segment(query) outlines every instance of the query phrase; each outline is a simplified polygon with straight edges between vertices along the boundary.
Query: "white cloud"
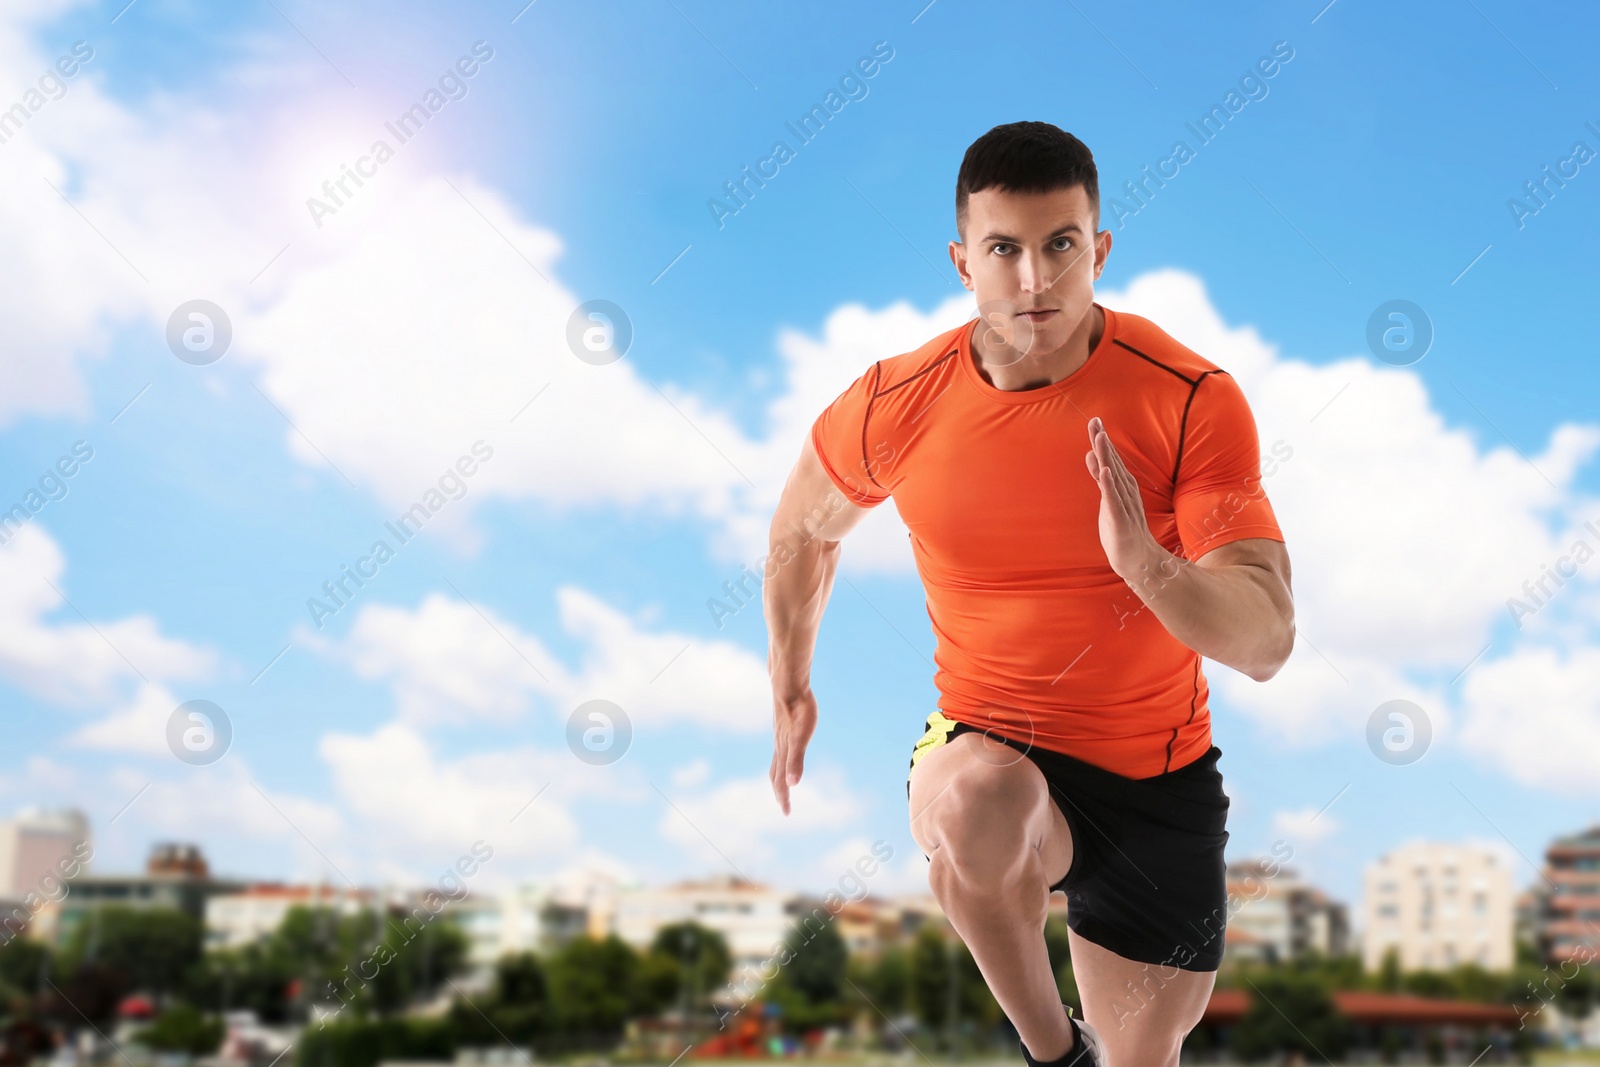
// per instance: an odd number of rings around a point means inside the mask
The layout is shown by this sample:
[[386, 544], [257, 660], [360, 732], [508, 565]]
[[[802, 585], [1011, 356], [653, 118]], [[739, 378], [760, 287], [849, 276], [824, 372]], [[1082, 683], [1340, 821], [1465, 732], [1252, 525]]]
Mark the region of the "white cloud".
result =
[[1319, 816], [1319, 809], [1313, 808], [1292, 809], [1275, 812], [1272, 822], [1273, 831], [1290, 842], [1299, 851], [1306, 847], [1315, 845], [1330, 837], [1343, 827], [1340, 821], [1324, 811]]
[[346, 817], [333, 805], [289, 791], [262, 786], [238, 752], [232, 752], [208, 766], [182, 766], [169, 756], [163, 775], [152, 775], [152, 765], [118, 765], [89, 772], [78, 770], [56, 782], [51, 776], [31, 775], [27, 794], [34, 803], [76, 807], [88, 813], [95, 852], [94, 869], [104, 873], [142, 869], [151, 841], [180, 841], [200, 844], [219, 877], [258, 876], [343, 882], [340, 870], [359, 880], [362, 873], [350, 844]]
[[330, 866], [330, 861], [354, 877], [357, 873], [347, 818], [336, 806], [294, 793], [263, 786], [236, 752], [209, 766], [186, 768], [174, 777], [157, 780], [127, 809], [133, 824], [191, 840], [214, 840], [240, 837], [253, 840], [281, 842], [291, 847], [299, 857], [303, 872], [316, 872], [312, 877], [333, 876], [336, 881], [344, 880]]
[[821, 894], [834, 891], [847, 899], [859, 899], [863, 890], [872, 897], [885, 898], [907, 893], [925, 893], [929, 891], [926, 859], [915, 846], [899, 848], [884, 839], [872, 840], [860, 835], [840, 842], [837, 846], [821, 854], [809, 870], [802, 888]]
[[698, 796], [673, 796], [659, 823], [659, 832], [668, 839], [679, 843], [705, 862], [725, 867], [730, 861], [754, 876], [748, 866], [769, 862], [774, 856], [776, 839], [848, 828], [865, 810], [862, 801], [849, 789], [843, 775], [837, 769], [809, 767], [801, 782], [790, 791], [791, 813], [785, 817], [773, 793], [770, 781], [764, 776], [729, 780]]
[[757, 732], [771, 727], [771, 688], [764, 660], [734, 642], [701, 638], [678, 632], [644, 632], [626, 616], [586, 591], [569, 586], [557, 590], [563, 630], [585, 642], [585, 656], [568, 695], [569, 706], [598, 696], [613, 700], [629, 712], [637, 725], [691, 723], [742, 732]]
[[1595, 755], [1600, 752], [1600, 649], [1590, 645], [1561, 650], [1544, 647], [1519, 647], [1503, 657], [1479, 663], [1462, 679], [1464, 714], [1461, 736], [1462, 747], [1531, 788], [1553, 790], [1570, 796], [1600, 793], [1600, 777], [1595, 774]]
[[429, 594], [414, 611], [380, 604], [364, 605], [344, 641], [323, 645], [365, 679], [390, 681], [399, 718], [416, 725], [472, 719], [509, 722], [525, 712], [529, 693], [561, 685], [566, 672], [536, 637], [524, 633], [486, 607], [482, 616], [473, 606], [441, 593]]
[[165, 686], [147, 684], [139, 686], [132, 700], [103, 718], [80, 728], [67, 738], [66, 745], [122, 751], [150, 755], [171, 755], [166, 734], [168, 721], [180, 703]]
[[[104, 356], [111, 334], [107, 318], [130, 319], [138, 313], [145, 285], [55, 190], [68, 194], [85, 217], [98, 220], [120, 241], [125, 239], [106, 192], [89, 176], [71, 175], [62, 158], [48, 146], [49, 141], [100, 126], [108, 111], [91, 80], [92, 62], [70, 82], [65, 98], [51, 101], [3, 146], [7, 165], [0, 168], [0, 238], [8, 252], [0, 261], [0, 313], [7, 325], [7, 342], [0, 354], [7, 389], [0, 391], [0, 426], [12, 425], [22, 414], [86, 416], [89, 406], [79, 360]], [[20, 77], [8, 80], [3, 110], [16, 103], [14, 86], [31, 84], [57, 57], [33, 48], [10, 12], [0, 23], [0, 66]]]
[[[765, 553], [771, 512], [812, 421], [827, 403], [878, 358], [910, 350], [969, 315], [972, 298], [954, 297], [926, 315], [901, 302], [876, 313], [853, 303], [831, 313], [818, 340], [788, 329], [776, 338], [787, 389], [767, 408], [764, 434], [751, 438], [709, 397], [640, 378], [630, 358], [599, 368], [578, 360], [566, 345], [566, 324], [578, 301], [556, 281], [560, 240], [527, 222], [496, 193], [466, 175], [395, 177], [382, 217], [320, 265], [298, 271], [273, 304], [252, 317], [242, 358], [260, 367], [263, 389], [338, 468], [376, 491], [390, 509], [410, 504], [432, 472], [481, 437], [497, 451], [473, 481], [476, 502], [492, 494], [539, 499], [561, 508], [604, 506], [709, 520], [717, 556], [751, 563]], [[913, 563], [892, 502], [865, 523], [853, 541], [853, 565], [909, 572]], [[440, 523], [468, 548], [477, 536], [465, 527], [470, 507], [448, 509]], [[309, 465], [323, 463], [298, 434], [285, 433], [289, 449]], [[471, 353], [471, 358], [440, 359], [440, 352]]]
[[[5, 149], [15, 162], [0, 177], [0, 236], [14, 253], [0, 269], [0, 306], [12, 338], [0, 425], [23, 413], [88, 415], [89, 402], [78, 361], [39, 358], [44, 347], [83, 359], [102, 355], [117, 328], [130, 327], [157, 344], [174, 307], [199, 295], [217, 302], [231, 315], [235, 335], [227, 365], [249, 367], [266, 397], [288, 417], [283, 447], [309, 469], [325, 475], [328, 464], [376, 495], [391, 516], [408, 507], [473, 443], [482, 439], [496, 454], [469, 481], [469, 495], [429, 521], [458, 551], [473, 552], [482, 540], [471, 513], [492, 495], [537, 499], [563, 509], [597, 507], [701, 518], [714, 527], [714, 551], [725, 560], [750, 563], [764, 553], [770, 512], [816, 413], [875, 360], [916, 346], [967, 317], [973, 300], [959, 295], [926, 315], [903, 302], [878, 312], [847, 304], [829, 317], [818, 340], [789, 329], [776, 339], [787, 389], [768, 409], [765, 432], [753, 438], [712, 398], [641, 377], [632, 358], [599, 368], [578, 360], [567, 347], [566, 326], [579, 300], [561, 281], [558, 266], [565, 243], [470, 174], [429, 172], [430, 154], [407, 148], [335, 216], [316, 229], [301, 205], [382, 129], [382, 108], [303, 101], [312, 91], [301, 66], [248, 64], [204, 100], [159, 98], [128, 108], [100, 91], [94, 62]], [[909, 550], [891, 501], [859, 529], [852, 564], [910, 572]], [[11, 69], [43, 68], [52, 59], [11, 34]], [[648, 353], [649, 334], [640, 332], [636, 352]], [[41, 175], [71, 197], [65, 204]]]
[[758, 731], [770, 725], [770, 682], [763, 660], [735, 643], [671, 631], [650, 631], [584, 589], [563, 585], [556, 591], [561, 630], [582, 645], [581, 663], [571, 671], [555, 658], [544, 642], [480, 603], [475, 607], [437, 593], [428, 595], [415, 611], [380, 604], [363, 607], [346, 640], [333, 641], [302, 633], [307, 644], [350, 664], [360, 677], [390, 683], [401, 720], [418, 725], [474, 719], [512, 721], [524, 714], [533, 693], [546, 697], [563, 719], [582, 702], [606, 698], [622, 707], [636, 728], [688, 723], [737, 731]]
[[18, 771], [0, 775], [0, 795], [24, 799], [30, 804], [36, 803], [38, 797], [67, 796], [81, 787], [82, 777], [78, 767], [35, 753], [25, 757]]
[[578, 826], [567, 806], [574, 796], [601, 788], [596, 770], [578, 763], [569, 753], [536, 749], [530, 746], [477, 752], [450, 760], [440, 759], [422, 736], [406, 725], [393, 722], [366, 736], [330, 733], [321, 740], [318, 751], [330, 767], [342, 805], [361, 823], [366, 852], [415, 863], [449, 863], [479, 839], [488, 843], [500, 858], [511, 860], [558, 856], [579, 842]]
[[[0, 314], [8, 328], [0, 362], [8, 387], [0, 397], [0, 427], [27, 415], [88, 417], [91, 405], [83, 364], [104, 357], [113, 338], [124, 328], [136, 329], [147, 344], [161, 345], [168, 316], [180, 303], [203, 295], [233, 312], [257, 298], [249, 280], [306, 220], [298, 189], [285, 194], [282, 161], [299, 144], [319, 139], [315, 126], [351, 120], [324, 103], [306, 106], [315, 91], [298, 77], [317, 58], [278, 63], [272, 85], [247, 85], [226, 69], [202, 93], [169, 94], [157, 89], [131, 105], [115, 99], [105, 88], [110, 60], [106, 32], [86, 35], [94, 54], [66, 84], [65, 94], [44, 104], [3, 147], [6, 164], [0, 171], [0, 240], [9, 252], [0, 263]], [[0, 66], [20, 76], [11, 84], [27, 86], [71, 47], [40, 47], [38, 24], [60, 17], [62, 7], [10, 5], [0, 19]], [[294, 257], [315, 257], [314, 242], [302, 238]], [[261, 99], [274, 101], [270, 112], [253, 105]]]
[[[144, 613], [117, 619], [80, 620], [71, 598], [70, 584], [65, 580], [66, 558], [58, 544], [35, 522], [21, 527], [0, 549], [0, 673], [15, 685], [47, 701], [69, 707], [89, 707], [118, 700], [130, 679], [141, 677], [149, 683], [206, 678], [212, 673], [217, 659], [212, 651], [161, 634], [157, 621]], [[47, 617], [58, 614], [73, 621], [52, 622]]]
[[711, 771], [710, 763], [703, 757], [697, 757], [691, 762], [673, 770], [671, 778], [673, 785], [680, 789], [691, 789], [704, 783], [709, 778]]
[[[1213, 694], [1212, 705], [1248, 716], [1265, 736], [1288, 749], [1316, 747], [1334, 740], [1364, 738], [1367, 721], [1378, 706], [1392, 699], [1407, 699], [1422, 708], [1432, 732], [1430, 745], [1448, 736], [1452, 729], [1452, 713], [1444, 684], [1420, 685], [1407, 678], [1402, 663], [1346, 651], [1316, 634], [1316, 645], [1303, 630], [1289, 659], [1274, 678], [1264, 684], [1208, 659], [1203, 668]], [[1304, 620], [1303, 610], [1297, 603], [1297, 623]]]

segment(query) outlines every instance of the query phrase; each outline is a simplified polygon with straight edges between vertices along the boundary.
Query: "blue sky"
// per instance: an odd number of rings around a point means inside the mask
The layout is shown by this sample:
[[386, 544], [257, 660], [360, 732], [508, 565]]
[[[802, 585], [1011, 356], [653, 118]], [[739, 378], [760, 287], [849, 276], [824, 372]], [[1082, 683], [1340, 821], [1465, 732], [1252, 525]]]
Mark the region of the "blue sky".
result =
[[[1228, 11], [1077, 5], [844, 4], [785, 11], [673, 0], [474, 5], [112, 3], [0, 6], [0, 105], [10, 107], [80, 40], [94, 55], [0, 147], [8, 395], [0, 399], [5, 508], [81, 439], [94, 454], [0, 551], [0, 671], [13, 742], [0, 762], [0, 809], [76, 803], [91, 813], [100, 870], [132, 869], [156, 839], [197, 839], [221, 870], [245, 876], [368, 881], [426, 879], [482, 837], [497, 847], [491, 882], [597, 867], [649, 882], [732, 867], [755, 878], [822, 889], [880, 837], [897, 849], [875, 889], [919, 890], [925, 865], [905, 829], [904, 766], [933, 700], [931, 634], [901, 525], [888, 506], [850, 537], [813, 671], [823, 717], [792, 818], [782, 820], [764, 782], [771, 748], [763, 621], [755, 604], [717, 626], [705, 602], [763, 553], [766, 522], [810, 419], [858, 373], [971, 315], [946, 255], [960, 154], [991, 125], [1027, 118], [1057, 122], [1094, 150], [1112, 248], [1099, 299], [1150, 318], [1241, 380], [1262, 432], [1295, 454], [1266, 484], [1289, 540], [1302, 641], [1280, 677], [1259, 685], [1208, 662], [1215, 734], [1232, 803], [1230, 858], [1289, 840], [1305, 873], [1354, 905], [1364, 863], [1409, 838], [1478, 841], [1506, 851], [1524, 885], [1549, 838], [1600, 818], [1592, 761], [1600, 748], [1600, 561], [1589, 563], [1519, 628], [1505, 602], [1599, 523], [1590, 236], [1600, 215], [1587, 17], [1527, 21], [1505, 3], [1244, 5]], [[305, 605], [480, 440], [494, 456], [321, 628]], [[635, 332], [625, 359], [600, 368], [576, 360], [563, 341], [573, 308], [595, 298], [622, 306]], [[589, 767], [566, 748], [567, 715], [590, 698], [617, 701], [635, 728], [621, 761]], [[1433, 723], [1433, 746], [1418, 763], [1392, 767], [1367, 747], [1367, 718], [1388, 699], [1414, 700]], [[195, 698], [222, 706], [234, 730], [227, 754], [204, 767], [174, 759], [164, 732], [174, 707]], [[216, 363], [180, 362], [164, 338], [174, 308], [200, 298], [224, 309], [234, 340]], [[1421, 361], [1394, 367], [1367, 347], [1368, 318], [1393, 299], [1420, 306], [1434, 335]], [[493, 52], [411, 140], [385, 130], [479, 42]], [[887, 59], [809, 144], [786, 129], [876, 48]], [[781, 140], [794, 157], [721, 226], [708, 203]], [[383, 137], [395, 151], [331, 216], [306, 206]], [[1122, 191], [1180, 140], [1193, 156], [1142, 206]], [[1206, 144], [1188, 127], [1235, 90], [1246, 102]], [[1565, 185], [1535, 205], [1523, 189], [1567, 161]], [[1240, 83], [1278, 48], [1274, 74]]]

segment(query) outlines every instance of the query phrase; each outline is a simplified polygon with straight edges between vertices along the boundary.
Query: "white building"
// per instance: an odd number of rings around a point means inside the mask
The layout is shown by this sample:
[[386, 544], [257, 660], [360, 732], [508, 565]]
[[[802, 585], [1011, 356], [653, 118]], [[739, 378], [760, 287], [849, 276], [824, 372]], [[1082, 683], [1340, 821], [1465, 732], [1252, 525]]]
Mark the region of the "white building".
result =
[[90, 834], [86, 817], [78, 810], [44, 811], [30, 808], [22, 810], [14, 819], [0, 821], [0, 900], [21, 901], [31, 893], [48, 896], [58, 895], [63, 869], [81, 873], [83, 864], [76, 862], [89, 853]]
[[469, 958], [475, 969], [474, 982], [488, 981], [490, 968], [504, 955], [530, 951], [546, 956], [576, 937], [585, 936], [602, 939], [613, 931], [617, 900], [625, 885], [630, 888], [638, 885], [624, 867], [603, 861], [583, 863], [504, 892], [474, 891], [468, 898], [450, 903], [448, 910], [470, 940]]
[[589, 932], [590, 914], [585, 902], [575, 902], [548, 884], [531, 884], [498, 895], [474, 894], [466, 899], [449, 905], [449, 911], [470, 941], [469, 962], [481, 972], [487, 971], [504, 955], [531, 951], [545, 956], [571, 939]]
[[1228, 864], [1226, 871], [1228, 901], [1238, 902], [1227, 918], [1225, 953], [1231, 958], [1247, 958], [1281, 962], [1293, 960], [1313, 950], [1324, 956], [1340, 956], [1348, 950], [1348, 922], [1346, 908], [1306, 881], [1295, 869], [1260, 858]]
[[721, 933], [727, 943], [733, 964], [732, 984], [751, 978], [788, 934], [795, 921], [790, 906], [799, 900], [799, 894], [772, 889], [732, 875], [720, 875], [701, 881], [688, 881], [665, 887], [636, 888], [617, 895], [612, 927], [619, 937], [642, 950], [648, 947], [661, 927], [688, 921]]
[[1470, 961], [1491, 971], [1508, 971], [1513, 964], [1513, 888], [1509, 865], [1500, 855], [1482, 847], [1424, 842], [1405, 845], [1366, 868], [1362, 948], [1364, 970], [1377, 971], [1388, 948], [1397, 948], [1401, 970], [1448, 969]]
[[355, 890], [324, 885], [311, 886], [264, 883], [249, 886], [242, 891], [211, 896], [206, 900], [204, 918], [208, 948], [234, 948], [260, 940], [277, 930], [290, 910], [295, 906], [332, 910], [343, 915], [353, 915], [374, 905], [376, 895], [370, 890]]

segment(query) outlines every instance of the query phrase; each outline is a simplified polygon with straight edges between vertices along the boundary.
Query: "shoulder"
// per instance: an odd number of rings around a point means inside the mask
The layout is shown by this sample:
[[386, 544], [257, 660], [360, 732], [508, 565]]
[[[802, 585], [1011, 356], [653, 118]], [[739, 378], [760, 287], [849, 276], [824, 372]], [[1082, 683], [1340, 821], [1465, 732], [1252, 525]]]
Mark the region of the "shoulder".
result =
[[1181, 343], [1150, 319], [1128, 312], [1112, 309], [1116, 319], [1116, 329], [1112, 344], [1123, 356], [1136, 361], [1141, 369], [1158, 377], [1165, 377], [1184, 390], [1193, 390], [1205, 377], [1228, 374], [1225, 369]]
[[858, 372], [854, 378], [818, 418], [818, 426], [843, 421], [859, 426], [864, 419], [883, 427], [892, 421], [895, 413], [911, 404], [930, 385], [941, 390], [948, 384], [948, 374], [956, 365], [960, 332], [966, 324], [939, 334], [912, 350], [878, 359]]
[[833, 406], [852, 412], [851, 418], [865, 420], [881, 431], [926, 409], [931, 399], [939, 395], [949, 386], [952, 376], [958, 369], [960, 332], [967, 323], [936, 335], [913, 350], [879, 359], [861, 371]]
[[913, 350], [879, 360], [872, 369], [871, 378], [875, 397], [884, 398], [896, 392], [903, 392], [925, 378], [941, 376], [955, 366], [955, 361], [959, 353], [960, 332], [969, 324], [963, 324], [937, 335]]

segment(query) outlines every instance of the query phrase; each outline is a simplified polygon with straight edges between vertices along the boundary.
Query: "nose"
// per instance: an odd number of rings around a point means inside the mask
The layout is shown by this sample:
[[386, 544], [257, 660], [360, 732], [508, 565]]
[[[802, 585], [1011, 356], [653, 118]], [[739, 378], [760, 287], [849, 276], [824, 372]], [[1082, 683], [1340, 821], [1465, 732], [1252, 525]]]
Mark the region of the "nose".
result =
[[1047, 273], [1047, 267], [1040, 253], [1036, 251], [1022, 252], [1019, 273], [1019, 283], [1023, 293], [1040, 293], [1048, 289], [1053, 280]]

